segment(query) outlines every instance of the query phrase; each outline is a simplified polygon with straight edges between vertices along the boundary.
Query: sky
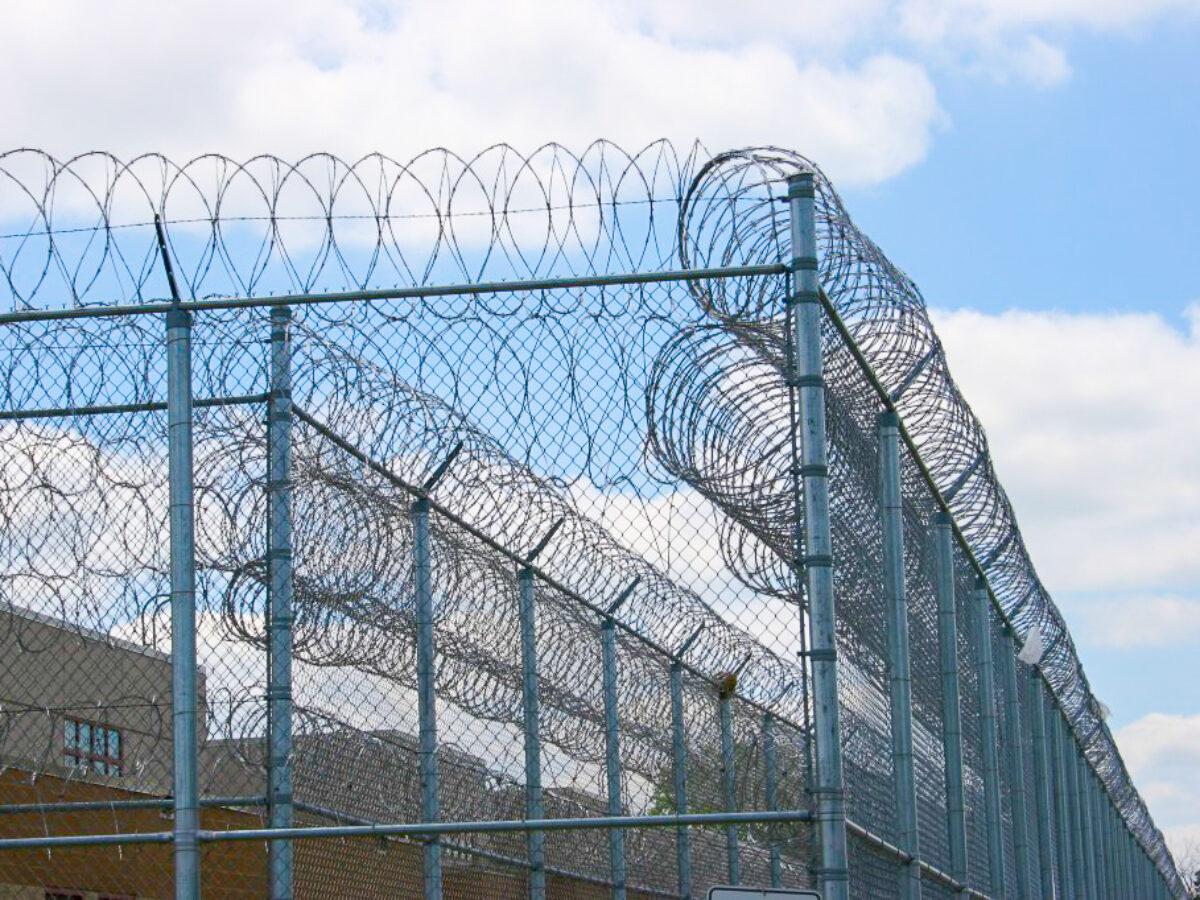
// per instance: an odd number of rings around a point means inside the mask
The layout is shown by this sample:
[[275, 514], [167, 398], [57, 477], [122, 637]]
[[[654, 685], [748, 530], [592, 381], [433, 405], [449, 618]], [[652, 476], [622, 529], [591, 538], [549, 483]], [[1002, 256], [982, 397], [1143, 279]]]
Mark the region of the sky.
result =
[[1200, 165], [1200, 0], [749, 0], [528, 2], [271, 0], [255, 3], [47, 2], [0, 10], [0, 111], [5, 147], [36, 146], [60, 156], [98, 148], [126, 156], [154, 149], [180, 159], [215, 150], [234, 157], [269, 151], [288, 158], [323, 149], [349, 157], [376, 149], [398, 157], [440, 144], [466, 154], [500, 140], [528, 149], [552, 139], [580, 148], [601, 135], [633, 148], [661, 136], [714, 149], [767, 143], [793, 148], [817, 161], [834, 181], [856, 221], [923, 289], [959, 385], [987, 428], [997, 466], [1044, 582], [1062, 609], [1136, 782], [1178, 854], [1200, 840], [1200, 422], [1193, 386], [1200, 382]]

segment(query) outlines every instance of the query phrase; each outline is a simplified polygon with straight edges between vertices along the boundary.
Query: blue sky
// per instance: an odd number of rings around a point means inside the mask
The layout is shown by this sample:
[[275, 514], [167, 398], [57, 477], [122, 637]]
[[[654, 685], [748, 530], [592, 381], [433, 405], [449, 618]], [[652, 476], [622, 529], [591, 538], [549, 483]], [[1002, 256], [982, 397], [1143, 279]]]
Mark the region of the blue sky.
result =
[[528, 149], [550, 139], [580, 148], [600, 135], [634, 147], [664, 135], [684, 145], [699, 137], [711, 148], [773, 143], [807, 153], [831, 175], [857, 222], [923, 288], [957, 379], [982, 420], [1038, 569], [1068, 618], [1093, 685], [1110, 709], [1120, 745], [1152, 810], [1180, 848], [1189, 837], [1200, 847], [1200, 548], [1200, 424], [1193, 386], [1200, 382], [1200, 165], [1200, 3], [1195, 0], [753, 0], [609, 0], [474, 2], [312, 0], [157, 4], [70, 2], [8, 6], [0, 14], [0, 114], [8, 146], [36, 146], [61, 156], [98, 148], [127, 156], [155, 149], [179, 159], [214, 150], [236, 157], [269, 151], [289, 158], [322, 149], [348, 156], [378, 150], [400, 157], [440, 144], [468, 153], [500, 140]]
[[[927, 158], [891, 180], [843, 192], [857, 223], [919, 284], [929, 305], [941, 310], [964, 306], [990, 313], [1018, 310], [1087, 314], [1152, 312], [1186, 333], [1186, 309], [1200, 300], [1200, 168], [1194, 161], [1200, 138], [1200, 23], [1146, 29], [1140, 34], [1079, 37], [1068, 43], [1074, 73], [1065, 84], [1040, 90], [970, 79], [947, 79], [938, 92], [950, 121], [934, 140]], [[1090, 675], [1103, 695], [1113, 698], [1114, 720], [1123, 724], [1149, 703], [1158, 711], [1181, 713], [1200, 711], [1200, 683], [1190, 659], [1146, 648], [1093, 646], [1080, 634]], [[1054, 551], [1034, 545], [1035, 560]]]
[[[1197, 344], [1188, 310], [1200, 301], [1200, 168], [1193, 162], [1200, 137], [1200, 26], [1194, 21], [1141, 29], [1137, 34], [1078, 35], [1066, 42], [1073, 71], [1066, 83], [1040, 89], [976, 79], [934, 78], [948, 121], [934, 136], [927, 158], [892, 178], [842, 192], [857, 222], [921, 287], [927, 302], [937, 310], [972, 309], [995, 316], [1015, 311], [1060, 314], [1064, 342], [1084, 320], [1122, 330], [1137, 314], [1156, 314], [1189, 348], [1190, 365], [1166, 366], [1148, 358], [1163, 384], [1142, 377], [1142, 389], [1170, 391], [1186, 399], [1175, 415], [1197, 416], [1186, 389], [1165, 382], [1194, 375]], [[1200, 701], [1198, 614], [1200, 566], [1184, 564], [1169, 574], [1147, 572], [1140, 581], [1116, 574], [1108, 585], [1102, 572], [1086, 577], [1054, 562], [1064, 542], [1038, 539], [1040, 531], [1065, 528], [1071, 503], [1031, 478], [1008, 451], [1022, 427], [1001, 417], [1019, 412], [1003, 380], [1026, 380], [1018, 335], [1008, 346], [1011, 370], [994, 356], [984, 371], [976, 371], [969, 354], [988, 338], [967, 327], [942, 328], [956, 374], [989, 431], [1004, 481], [1030, 540], [1031, 551], [1071, 624], [1093, 688], [1112, 710], [1112, 723], [1151, 807], [1181, 854], [1200, 834], [1200, 755], [1194, 750]], [[1164, 633], [1120, 637], [1131, 616], [1156, 617], [1160, 609], [1143, 597], [1167, 593], [1191, 612], [1162, 616]], [[1131, 468], [1113, 468], [1107, 478], [1155, 481], [1161, 475], [1152, 441], [1130, 455]], [[1152, 542], [1118, 515], [1125, 553], [1154, 555]], [[1196, 470], [1195, 430], [1168, 428], [1164, 438], [1183, 442]], [[1122, 428], [1123, 410], [1116, 409], [1108, 440], [1130, 439], [1135, 425]], [[1078, 453], [1104, 452], [1104, 432], [1071, 448]], [[1069, 366], [1088, 350], [1075, 345], [1063, 354]], [[1192, 506], [1184, 528], [1193, 536], [1199, 515]], [[1052, 366], [1036, 365], [1037, 375], [1053, 378]], [[1103, 473], [1094, 483], [1098, 497], [1106, 493]], [[1153, 342], [1141, 346], [1149, 358], [1156, 355]], [[1055, 392], [1053, 380], [1037, 390]], [[1137, 367], [1135, 354], [1120, 361]]]
[[949, 117], [922, 162], [882, 183], [843, 192], [857, 222], [916, 280], [932, 306], [966, 305], [995, 312], [1012, 307], [1074, 311], [1154, 310], [1180, 326], [1185, 305], [1200, 300], [1200, 270], [1194, 259], [1200, 240], [1200, 168], [1195, 163], [1200, 134], [1200, 26], [1195, 21], [1145, 29], [1143, 33], [1081, 36], [1067, 42], [1074, 72], [1063, 85], [1039, 89], [972, 78], [938, 80], [939, 98]]

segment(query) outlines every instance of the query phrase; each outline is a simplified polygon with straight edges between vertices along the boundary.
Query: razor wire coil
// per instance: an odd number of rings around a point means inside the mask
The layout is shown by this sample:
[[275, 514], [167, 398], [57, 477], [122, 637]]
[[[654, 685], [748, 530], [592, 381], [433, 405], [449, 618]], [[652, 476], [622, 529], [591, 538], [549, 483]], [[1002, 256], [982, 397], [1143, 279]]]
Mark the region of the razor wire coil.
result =
[[[794, 724], [800, 766], [808, 718], [795, 668], [668, 571], [613, 538], [607, 502], [580, 502], [584, 489], [642, 492], [686, 484], [719, 526], [715, 544], [735, 588], [785, 605], [796, 599], [784, 319], [785, 275], [692, 280], [684, 284], [566, 289], [308, 307], [295, 323], [295, 403], [397, 476], [383, 478], [309, 426], [296, 428], [297, 658], [314, 666], [351, 666], [385, 679], [414, 670], [410, 609], [393, 601], [410, 591], [406, 540], [411, 492], [460, 444], [464, 449], [431, 496], [461, 520], [437, 522], [435, 564], [445, 585], [438, 690], [485, 720], [509, 723], [520, 716], [509, 647], [488, 646], [509, 629], [514, 566], [461, 527], [465, 522], [517, 554], [558, 522], [545, 573], [577, 596], [602, 604], [637, 579], [632, 601], [620, 611], [623, 665], [651, 684], [662, 655], [704, 625], [688, 662], [709, 677], [745, 664], [738, 694]], [[1175, 866], [1122, 761], [1060, 614], [1038, 577], [990, 458], [985, 432], [955, 385], [917, 287], [854, 225], [829, 181], [806, 158], [769, 148], [709, 155], [660, 142], [633, 153], [599, 141], [578, 155], [551, 144], [525, 156], [503, 145], [466, 159], [438, 149], [401, 162], [377, 154], [349, 162], [318, 154], [294, 163], [263, 155], [242, 163], [212, 154], [178, 165], [156, 154], [123, 161], [102, 153], [61, 161], [31, 149], [0, 154], [0, 306], [17, 313], [160, 301], [167, 294], [152, 222], [161, 216], [186, 295], [194, 300], [779, 264], [790, 246], [783, 183], [795, 171], [816, 172], [820, 281], [828, 300], [895, 408], [1012, 629], [1022, 640], [1035, 632], [1045, 648], [1039, 669], [1121, 815], [1166, 876], [1176, 881]], [[160, 541], [166, 508], [158, 411], [21, 419], [20, 413], [164, 402], [160, 323], [152, 317], [7, 323], [0, 394], [6, 450], [0, 488], [7, 602], [41, 593], [43, 607], [100, 634], [122, 629], [147, 647], [163, 646], [166, 558]], [[223, 633], [247, 645], [263, 646], [265, 455], [262, 409], [249, 403], [197, 408], [198, 546]], [[840, 591], [870, 576], [874, 514], [866, 385], [858, 362], [831, 326], [825, 330], [832, 467], [844, 475], [835, 512]], [[202, 400], [266, 395], [264, 316], [248, 309], [203, 315], [195, 344], [195, 394]], [[600, 756], [599, 698], [584, 659], [564, 653], [546, 658], [546, 727], [554, 743], [593, 764]], [[630, 704], [628, 765], [652, 783], [670, 754], [653, 727], [670, 716], [662, 691]], [[598, 617], [560, 589], [542, 583], [542, 640], [559, 649], [595, 639]], [[255, 733], [255, 685], [209, 699], [212, 733]], [[868, 682], [881, 654], [868, 609], [848, 609], [855, 626], [841, 645]], [[871, 779], [872, 725], [858, 732], [849, 713], [843, 742], [855, 777]], [[299, 734], [328, 730], [328, 711], [298, 710]], [[253, 746], [235, 751], [250, 766]]]

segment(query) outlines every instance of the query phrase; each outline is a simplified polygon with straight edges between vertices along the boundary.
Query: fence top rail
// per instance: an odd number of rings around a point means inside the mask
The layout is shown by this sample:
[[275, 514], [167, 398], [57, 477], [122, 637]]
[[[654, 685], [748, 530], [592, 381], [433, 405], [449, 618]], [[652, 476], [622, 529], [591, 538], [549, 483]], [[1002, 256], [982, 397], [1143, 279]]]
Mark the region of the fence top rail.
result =
[[423, 300], [428, 298], [649, 285], [740, 278], [785, 275], [789, 270], [785, 263], [735, 266], [538, 279], [415, 286], [383, 289], [219, 298], [176, 302], [170, 299], [127, 305], [101, 305], [52, 309], [22, 310], [0, 314], [0, 325], [31, 322], [164, 314], [174, 309], [190, 312], [396, 300]]
[[[765, 146], [711, 155], [703, 148], [658, 142], [632, 153], [600, 140], [578, 154], [552, 143], [525, 154], [502, 145], [465, 159], [440, 148], [400, 162], [376, 153], [353, 162], [318, 153], [293, 162], [263, 155], [243, 162], [212, 154], [178, 165], [155, 153], [124, 161], [98, 152], [63, 161], [30, 148], [0, 153], [0, 173], [7, 187], [0, 213], [0, 325], [158, 315], [173, 309], [204, 311], [357, 304], [374, 316], [374, 303], [467, 297], [474, 316], [490, 296], [593, 290], [642, 301], [668, 292], [644, 290], [654, 285], [677, 285], [692, 296], [699, 318], [766, 364], [782, 338], [784, 276], [791, 268], [782, 185], [797, 172], [814, 172], [820, 277], [830, 321], [877, 394], [879, 404], [903, 416], [902, 435], [937, 507], [949, 513], [959, 545], [1015, 640], [1038, 631], [1045, 640], [1038, 672], [1129, 829], [1175, 886], [1182, 885], [1162, 837], [1131, 780], [1056, 605], [1039, 580], [991, 461], [982, 427], [954, 385], [919, 291], [854, 224], [831, 184], [810, 161], [788, 150]], [[85, 413], [76, 403], [23, 401], [0, 418]], [[142, 385], [141, 404], [104, 410], [159, 409], [153, 387]], [[178, 305], [166, 299], [168, 259], [178, 277]], [[150, 224], [161, 217], [161, 240]]]

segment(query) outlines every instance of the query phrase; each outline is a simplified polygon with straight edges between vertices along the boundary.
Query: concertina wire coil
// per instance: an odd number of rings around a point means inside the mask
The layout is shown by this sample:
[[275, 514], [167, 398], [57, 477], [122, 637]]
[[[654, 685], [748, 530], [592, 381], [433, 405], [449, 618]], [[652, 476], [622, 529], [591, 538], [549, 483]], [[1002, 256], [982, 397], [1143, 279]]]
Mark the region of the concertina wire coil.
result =
[[[761, 147], [709, 156], [700, 145], [681, 151], [662, 141], [631, 154], [601, 140], [579, 154], [549, 144], [526, 156], [500, 145], [468, 159], [437, 149], [400, 162], [377, 154], [349, 163], [321, 153], [292, 164], [268, 155], [241, 162], [210, 154], [179, 166], [156, 154], [125, 162], [99, 152], [61, 161], [33, 149], [0, 154], [0, 270], [12, 313], [159, 301], [167, 294], [152, 221], [161, 216], [187, 300], [775, 264], [786, 261], [789, 247], [785, 180], [798, 170], [816, 173], [819, 282], [896, 409], [1005, 615], [1022, 640], [1039, 633], [1047, 682], [1112, 800], [1159, 868], [1177, 882], [1174, 862], [1127, 772], [1063, 619], [1038, 577], [990, 458], [985, 431], [956, 387], [917, 286], [856, 228], [831, 184], [811, 161], [789, 151]], [[623, 418], [644, 418], [646, 452], [667, 472], [691, 486], [729, 518], [720, 547], [730, 569], [756, 593], [791, 597], [789, 462], [778, 449], [788, 427], [783, 306], [788, 276], [690, 281], [682, 290], [545, 291], [529, 300], [499, 293], [413, 299], [406, 307], [449, 329], [468, 321], [476, 333], [533, 311], [542, 320], [612, 322], [632, 313], [678, 321], [641, 384], [630, 378]], [[569, 492], [535, 474], [509, 442], [531, 444], [516, 422], [497, 440], [392, 366], [373, 343], [376, 327], [416, 313], [332, 305], [307, 307], [297, 321], [296, 403], [418, 483], [458, 440], [466, 449], [439, 489], [467, 521], [509, 547], [563, 519], [550, 559], [582, 560], [560, 578], [581, 596], [611, 596], [636, 577], [642, 581], [621, 622], [668, 648], [705, 623], [694, 664], [711, 673], [752, 655], [740, 693], [799, 724], [805, 717], [788, 663], [573, 510]], [[356, 466], [310, 429], [296, 427], [297, 507], [352, 509], [363, 534], [300, 514], [297, 543], [312, 549], [298, 573], [297, 654], [395, 672], [401, 645], [389, 640], [387, 604], [330, 576], [350, 558], [378, 592], [410, 575], [380, 550], [408, 512], [397, 487]], [[7, 330], [4, 409], [160, 401], [163, 386], [157, 322], [133, 317], [29, 323]], [[261, 630], [238, 586], [260, 579], [261, 536], [249, 522], [261, 520], [261, 425], [250, 406], [215, 408], [197, 420], [197, 449], [222, 512], [197, 516], [205, 565], [230, 574], [223, 612], [236, 632], [261, 644]], [[18, 466], [6, 465], [4, 519], [16, 522], [14, 501], [32, 481], [62, 478], [43, 470], [46, 450], [67, 454], [85, 465], [96, 506], [114, 516], [159, 521], [166, 497], [161, 483], [132, 484], [104, 460], [101, 444], [148, 463], [157, 423], [135, 417], [83, 421], [73, 434], [22, 423]], [[246, 393], [246, 355], [261, 350], [261, 322], [244, 310], [209, 314], [220, 339], [196, 347], [197, 396], [224, 397]], [[509, 718], [518, 699], [510, 674], [476, 665], [481, 651], [464, 631], [462, 646], [445, 650], [455, 671], [443, 684], [484, 717]], [[472, 596], [499, 595], [511, 577], [450, 529], [438, 541], [443, 564]], [[561, 744], [594, 755], [595, 717], [547, 715]], [[648, 725], [664, 713], [647, 705], [644, 720], [621, 723], [639, 744], [643, 771], [653, 774], [664, 751]], [[165, 570], [161, 546], [123, 546], [127, 569]], [[69, 539], [73, 566], [103, 579], [121, 575]], [[565, 658], [550, 661], [549, 683], [580, 686], [588, 677]], [[330, 608], [363, 624], [359, 629], [331, 628], [319, 611]], [[583, 465], [596, 485], [606, 484], [590, 440]], [[559, 626], [567, 642], [580, 612], [564, 601]], [[505, 512], [517, 507], [540, 524], [516, 532]], [[578, 406], [579, 427], [598, 444], [598, 425]], [[568, 695], [563, 708], [595, 710], [598, 700]], [[566, 324], [555, 338], [568, 348], [577, 339]], [[51, 582], [63, 573], [33, 571], [29, 576]], [[826, 326], [827, 351], [843, 339]]]

